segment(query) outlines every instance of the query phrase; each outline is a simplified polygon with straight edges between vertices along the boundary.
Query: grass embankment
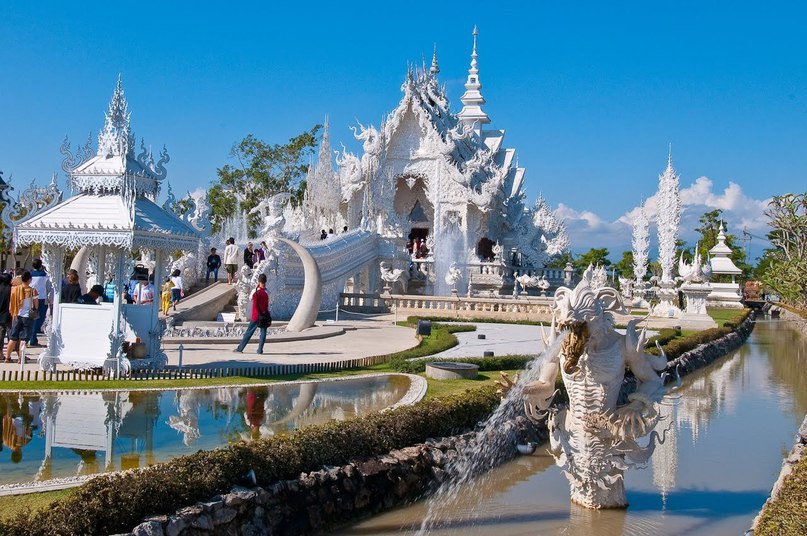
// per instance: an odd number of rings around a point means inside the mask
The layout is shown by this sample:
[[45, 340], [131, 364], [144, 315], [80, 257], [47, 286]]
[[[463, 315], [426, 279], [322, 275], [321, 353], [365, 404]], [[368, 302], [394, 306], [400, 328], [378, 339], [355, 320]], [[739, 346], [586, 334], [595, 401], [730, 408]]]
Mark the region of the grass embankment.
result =
[[646, 352], [658, 355], [659, 352], [654, 343], [658, 341], [667, 356], [668, 361], [672, 360], [702, 344], [708, 343], [723, 337], [737, 328], [748, 316], [752, 311], [748, 309], [739, 310], [733, 309], [709, 309], [708, 312], [720, 327], [697, 331], [684, 331], [666, 328], [659, 330], [659, 334], [649, 339], [646, 348]]
[[797, 535], [802, 536], [807, 534], [807, 456], [803, 456], [792, 471], [784, 480], [776, 499], [767, 504], [763, 510], [758, 524], [754, 532], [754, 536], [768, 536]]
[[776, 303], [772, 305], [774, 305], [781, 308], [786, 310], [800, 317], [807, 322], [807, 311], [787, 304], [780, 303]]

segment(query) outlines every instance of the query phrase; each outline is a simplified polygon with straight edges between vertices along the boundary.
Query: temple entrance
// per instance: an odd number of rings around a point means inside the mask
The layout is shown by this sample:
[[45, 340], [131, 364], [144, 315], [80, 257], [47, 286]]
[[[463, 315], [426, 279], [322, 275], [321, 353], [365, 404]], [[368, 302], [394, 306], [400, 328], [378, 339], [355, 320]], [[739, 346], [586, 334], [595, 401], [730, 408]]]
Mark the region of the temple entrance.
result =
[[426, 257], [428, 250], [426, 243], [429, 233], [429, 228], [412, 228], [408, 234], [407, 247], [407, 251], [419, 258]]
[[486, 237], [484, 237], [478, 242], [476, 252], [479, 256], [482, 261], [492, 261], [494, 257], [493, 249], [495, 242], [491, 240]]

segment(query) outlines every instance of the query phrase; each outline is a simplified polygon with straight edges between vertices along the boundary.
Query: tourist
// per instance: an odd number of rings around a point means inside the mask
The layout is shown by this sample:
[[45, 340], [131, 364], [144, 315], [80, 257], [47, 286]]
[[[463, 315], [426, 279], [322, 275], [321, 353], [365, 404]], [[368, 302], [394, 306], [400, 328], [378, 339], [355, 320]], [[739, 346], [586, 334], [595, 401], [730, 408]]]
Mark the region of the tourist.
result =
[[335, 234], [333, 229], [331, 227], [328, 232], [328, 237], [332, 237]]
[[11, 274], [4, 273], [0, 275], [0, 359], [5, 359], [3, 351], [7, 335], [11, 325], [12, 316], [9, 310], [11, 287]]
[[349, 226], [345, 225], [342, 230], [343, 234], [348, 232], [348, 227]]
[[161, 289], [161, 307], [163, 315], [168, 315], [169, 310], [172, 298], [172, 291], [175, 285], [174, 284], [171, 277], [166, 277]]
[[320, 236], [320, 240], [324, 240], [328, 238], [328, 235], [325, 229], [322, 229], [321, 232]]
[[252, 242], [249, 242], [246, 247], [243, 253], [243, 263], [251, 269], [253, 269], [255, 264], [255, 259], [254, 261], [255, 254]]
[[184, 297], [184, 283], [179, 269], [176, 269], [172, 272], [170, 280], [174, 285], [172, 289], [171, 289], [173, 309], [176, 313], [176, 305], [179, 300]]
[[53, 292], [51, 280], [45, 270], [41, 259], [35, 258], [32, 263], [31, 279], [31, 286], [36, 292], [38, 296], [38, 306], [39, 316], [34, 320], [28, 342], [29, 347], [38, 347], [39, 345], [37, 334], [41, 332], [45, 320], [45, 316], [48, 302], [51, 301]]
[[207, 263], [206, 284], [210, 283], [209, 282], [211, 272], [214, 274], [214, 281], [218, 281], [218, 272], [221, 265], [221, 257], [215, 252], [217, 251], [215, 247], [210, 249], [210, 254], [207, 259]]
[[235, 277], [238, 267], [238, 248], [235, 244], [235, 238], [231, 237], [226, 241], [226, 245], [224, 255], [224, 262], [228, 280], [228, 284], [232, 285], [235, 281]]
[[39, 302], [37, 292], [30, 285], [32, 277], [30, 272], [26, 270], [20, 275], [20, 284], [14, 287], [10, 293], [9, 308], [12, 319], [12, 326], [4, 362], [10, 362], [12, 353], [16, 350], [22, 362], [24, 354], [27, 341], [33, 326], [33, 321], [41, 314], [38, 310]]
[[110, 303], [114, 301], [116, 286], [114, 282], [112, 273], [108, 273], [106, 283], [104, 284], [103, 301]]
[[[153, 279], [150, 278], [154, 276], [153, 275], [147, 280], [140, 280], [135, 287], [133, 293], [134, 302], [141, 305], [152, 304], [154, 300], [154, 290]], [[103, 287], [101, 291], [103, 293]]]
[[97, 284], [92, 286], [88, 293], [80, 296], [76, 302], [77, 304], [90, 305], [97, 305], [103, 301], [104, 288], [101, 284]]
[[63, 303], [75, 303], [82, 294], [78, 274], [75, 270], [72, 270], [68, 273], [65, 285], [63, 287], [60, 301]]
[[256, 266], [261, 262], [265, 260], [269, 250], [268, 246], [265, 241], [262, 241], [259, 248], [255, 250], [254, 262]]
[[267, 328], [271, 325], [271, 316], [269, 310], [269, 295], [265, 288], [267, 279], [265, 274], [261, 273], [258, 277], [258, 282], [257, 287], [252, 295], [252, 305], [251, 320], [238, 347], [232, 351], [240, 353], [242, 352], [257, 328], [261, 329], [257, 353], [262, 355], [267, 332]]

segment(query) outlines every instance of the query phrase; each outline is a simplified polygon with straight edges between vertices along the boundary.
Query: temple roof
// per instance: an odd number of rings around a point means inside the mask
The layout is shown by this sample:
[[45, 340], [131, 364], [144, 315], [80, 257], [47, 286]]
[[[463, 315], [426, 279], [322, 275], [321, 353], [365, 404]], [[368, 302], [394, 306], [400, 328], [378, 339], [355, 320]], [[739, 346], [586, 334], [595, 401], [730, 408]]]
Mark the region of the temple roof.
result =
[[737, 275], [742, 274], [742, 270], [737, 267], [733, 262], [730, 257], [733, 252], [730, 247], [726, 244], [725, 225], [724, 223], [720, 229], [717, 239], [717, 244], [709, 250], [711, 258], [710, 262], [713, 274], [730, 274]]
[[133, 212], [129, 209], [127, 201], [121, 195], [103, 195], [79, 194], [15, 227], [15, 244], [22, 245], [35, 243], [71, 248], [102, 245], [127, 249], [150, 248], [167, 251], [184, 250], [195, 250], [198, 244], [199, 236], [195, 230], [148, 199], [140, 197], [133, 200]]

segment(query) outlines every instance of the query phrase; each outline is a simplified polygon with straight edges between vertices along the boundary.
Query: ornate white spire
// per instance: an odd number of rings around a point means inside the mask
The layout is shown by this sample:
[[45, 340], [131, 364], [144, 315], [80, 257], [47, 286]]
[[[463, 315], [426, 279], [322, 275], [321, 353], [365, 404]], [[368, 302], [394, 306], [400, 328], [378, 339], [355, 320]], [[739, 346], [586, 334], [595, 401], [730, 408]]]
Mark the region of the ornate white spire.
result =
[[644, 207], [644, 201], [643, 201], [633, 222], [633, 233], [632, 237], [633, 257], [633, 267], [635, 279], [638, 283], [642, 282], [647, 272], [649, 245], [649, 222]]
[[99, 145], [97, 155], [102, 157], [132, 155], [134, 148], [134, 138], [130, 126], [130, 116], [122, 85], [121, 75], [119, 74], [116, 87], [106, 115], [104, 126], [99, 134]]
[[436, 44], [434, 44], [434, 48], [432, 60], [431, 65], [429, 72], [433, 75], [437, 75], [440, 71], [438, 63]]
[[679, 178], [672, 165], [671, 148], [670, 150], [667, 167], [663, 174], [659, 176], [659, 187], [657, 197], [658, 206], [657, 227], [659, 246], [659, 259], [662, 269], [662, 281], [667, 282], [674, 281], [673, 272], [675, 264], [675, 252], [679, 229], [681, 208], [679, 188]]
[[481, 125], [490, 123], [490, 117], [482, 110], [481, 106], [486, 102], [480, 91], [482, 86], [479, 80], [478, 72], [477, 53], [477, 42], [478, 30], [475, 25], [473, 32], [473, 47], [471, 57], [471, 61], [467, 79], [465, 86], [466, 90], [460, 99], [463, 104], [463, 107], [458, 116], [462, 123], [468, 125], [473, 125], [477, 133], [481, 132]]

